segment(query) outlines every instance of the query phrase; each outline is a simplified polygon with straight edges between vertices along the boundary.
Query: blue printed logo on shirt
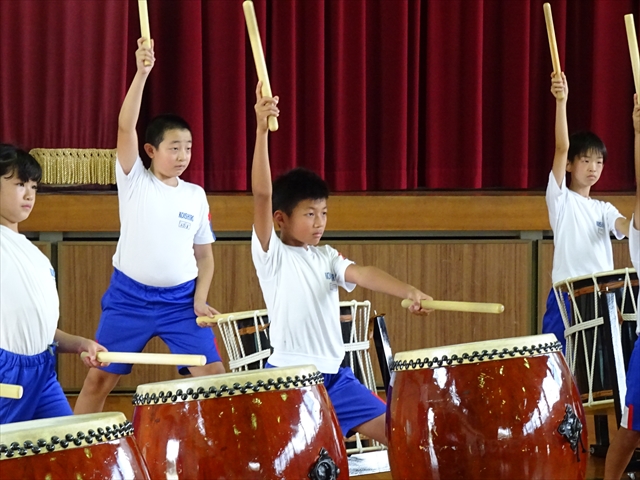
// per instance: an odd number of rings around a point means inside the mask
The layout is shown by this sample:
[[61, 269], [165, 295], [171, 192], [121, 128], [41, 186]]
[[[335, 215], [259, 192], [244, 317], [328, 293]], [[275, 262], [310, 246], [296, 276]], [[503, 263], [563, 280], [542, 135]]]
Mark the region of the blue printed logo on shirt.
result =
[[191, 214], [184, 212], [179, 212], [179, 225], [178, 223], [179, 228], [181, 228], [189, 230], [191, 227], [192, 223], [194, 220], [194, 216]]

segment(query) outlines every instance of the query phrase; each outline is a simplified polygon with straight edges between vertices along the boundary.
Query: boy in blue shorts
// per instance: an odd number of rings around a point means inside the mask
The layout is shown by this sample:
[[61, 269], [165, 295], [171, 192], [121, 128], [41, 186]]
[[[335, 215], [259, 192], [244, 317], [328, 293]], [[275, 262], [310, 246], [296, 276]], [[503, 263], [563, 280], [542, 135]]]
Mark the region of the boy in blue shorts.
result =
[[55, 351], [71, 353], [90, 353], [83, 360], [88, 367], [101, 366], [96, 360], [96, 353], [107, 349], [91, 340], [66, 333], [57, 328], [59, 316], [59, 299], [56, 287], [55, 272], [47, 257], [23, 235], [19, 234], [18, 224], [28, 218], [35, 203], [37, 188], [42, 175], [42, 168], [30, 154], [11, 145], [0, 144], [0, 382], [23, 386], [23, 395], [21, 399], [0, 398], [0, 424], [71, 415], [72, 411], [57, 379], [55, 368]]
[[[218, 312], [205, 303], [215, 268], [211, 244], [215, 239], [209, 222], [209, 208], [205, 192], [201, 187], [184, 181], [179, 178], [190, 163], [193, 136], [188, 125], [180, 116], [162, 115], [153, 119], [147, 127], [144, 149], [151, 159], [150, 169], [145, 169], [139, 155], [136, 128], [145, 83], [155, 61], [153, 49], [143, 45], [143, 39], [139, 39], [136, 54], [137, 72], [122, 105], [119, 118], [116, 169], [121, 227], [121, 233], [113, 260], [114, 270], [110, 285], [102, 300], [102, 315], [95, 337], [112, 351], [140, 352], [152, 337], [159, 336], [169, 347], [172, 353], [206, 355], [207, 365], [200, 367], [180, 367], [179, 372], [196, 376], [223, 373], [224, 369], [215, 344], [212, 330], [197, 327], [196, 316], [211, 316]], [[90, 370], [76, 404], [75, 414], [101, 411], [107, 396], [116, 385], [121, 375], [130, 373], [132, 365], [112, 364], [107, 368]]]
[[[566, 108], [569, 91], [565, 74], [552, 75], [551, 91], [556, 100], [555, 137], [556, 144], [552, 170], [549, 176], [546, 197], [550, 223], [554, 234], [554, 252], [552, 278], [553, 283], [575, 277], [613, 270], [614, 266], [610, 232], [620, 239], [629, 234], [629, 222], [612, 204], [589, 198], [590, 189], [600, 178], [607, 153], [606, 148], [601, 139], [591, 132], [578, 132], [569, 137]], [[547, 299], [547, 308], [542, 321], [542, 332], [555, 334], [565, 350], [566, 344], [564, 333], [565, 328], [553, 287]], [[571, 311], [567, 295], [564, 299], [566, 311]], [[571, 173], [571, 180], [567, 189], [566, 172]]]
[[[604, 478], [606, 480], [616, 480], [620, 479], [635, 450], [640, 447], [640, 336], [634, 346], [627, 373], [627, 390], [623, 412], [621, 426], [610, 445], [606, 456]], [[636, 186], [636, 202], [629, 235], [629, 246], [632, 263], [637, 272], [640, 272], [640, 108], [637, 95], [634, 95], [633, 123], [634, 127], [634, 147]], [[637, 327], [636, 333], [640, 335], [640, 310], [638, 310]], [[640, 307], [640, 296], [636, 305]]]
[[[351, 291], [358, 285], [380, 292], [414, 300], [410, 312], [422, 314], [430, 313], [420, 307], [420, 301], [432, 297], [374, 267], [356, 265], [328, 245], [317, 247], [326, 226], [328, 189], [325, 182], [314, 173], [304, 169], [295, 169], [279, 177], [272, 185], [268, 152], [268, 133], [267, 120], [269, 116], [278, 116], [278, 98], [262, 97], [260, 82], [256, 90], [257, 134], [252, 169], [252, 189], [254, 201], [254, 228], [252, 236], [252, 256], [270, 318], [270, 336], [273, 352], [268, 361], [268, 366], [283, 367], [313, 363], [324, 376], [324, 381], [344, 436], [348, 437], [353, 432], [359, 432], [386, 445], [385, 422], [386, 404], [357, 380], [350, 368], [339, 368], [345, 353], [340, 324], [338, 286]], [[279, 238], [275, 233], [274, 222], [278, 224], [281, 233]]]

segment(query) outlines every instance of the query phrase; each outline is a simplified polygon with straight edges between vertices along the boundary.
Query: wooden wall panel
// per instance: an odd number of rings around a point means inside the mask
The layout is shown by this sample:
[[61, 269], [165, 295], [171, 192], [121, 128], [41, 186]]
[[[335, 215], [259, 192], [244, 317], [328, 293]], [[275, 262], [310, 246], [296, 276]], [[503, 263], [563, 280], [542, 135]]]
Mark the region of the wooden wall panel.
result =
[[[112, 257], [115, 251], [116, 242], [61, 242], [58, 246], [58, 277], [61, 308], [60, 328], [64, 331], [94, 339], [101, 312], [100, 301], [108, 286], [112, 271]], [[156, 366], [136, 365], [130, 375], [123, 376], [116, 390], [132, 391], [139, 384], [179, 378], [176, 368], [171, 366]], [[65, 391], [76, 391], [81, 388], [88, 370], [76, 355], [60, 354], [58, 365], [59, 379]], [[168, 349], [160, 339], [156, 338], [149, 343], [144, 351], [149, 352], [167, 353]]]
[[[526, 335], [532, 333], [532, 242], [509, 240], [505, 241], [418, 241], [406, 242], [378, 241], [342, 241], [331, 243], [348, 257], [363, 265], [374, 265], [420, 288], [437, 299], [444, 299], [503, 303], [506, 311], [501, 315], [485, 315], [448, 312], [436, 312], [425, 318], [413, 316], [400, 307], [399, 299], [357, 288], [350, 294], [342, 293], [342, 299], [371, 299], [373, 309], [386, 315], [392, 346], [396, 352], [489, 339]], [[59, 277], [61, 301], [61, 329], [93, 338], [100, 314], [100, 300], [107, 287], [112, 270], [111, 258], [115, 250], [115, 242], [60, 242], [59, 247]], [[222, 312], [265, 308], [250, 254], [249, 242], [219, 242], [213, 245], [216, 270], [208, 302]], [[132, 374], [122, 379], [119, 386], [120, 391], [133, 390], [139, 384], [179, 377], [174, 367], [135, 366]], [[76, 391], [81, 388], [87, 371], [76, 356], [61, 355], [59, 366], [61, 384], [68, 391]], [[168, 351], [158, 338], [148, 345], [146, 351]], [[225, 349], [219, 340], [223, 360], [227, 361]]]
[[[553, 240], [543, 240], [538, 242], [538, 316], [538, 331], [542, 331], [542, 320], [546, 307], [546, 303], [549, 292], [552, 286], [552, 275], [553, 255], [554, 249]], [[613, 240], [613, 247], [614, 265], [615, 270], [627, 267], [632, 267], [627, 238], [621, 241]]]

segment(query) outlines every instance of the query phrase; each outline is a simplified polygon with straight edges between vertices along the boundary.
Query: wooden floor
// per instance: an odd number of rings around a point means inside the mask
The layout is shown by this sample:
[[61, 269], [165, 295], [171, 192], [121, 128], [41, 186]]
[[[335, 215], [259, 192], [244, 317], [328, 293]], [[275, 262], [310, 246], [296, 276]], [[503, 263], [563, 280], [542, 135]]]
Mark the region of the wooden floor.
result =
[[[113, 394], [109, 396], [105, 405], [105, 411], [118, 411], [124, 413], [128, 419], [132, 419], [133, 413], [132, 394]], [[587, 474], [586, 478], [590, 480], [602, 479], [604, 470], [604, 458], [589, 456], [587, 467]], [[356, 477], [365, 480], [391, 480], [391, 474], [389, 472], [360, 476]], [[587, 414], [587, 429], [589, 436], [589, 445], [594, 444], [596, 440], [594, 435], [593, 416]], [[617, 430], [615, 416], [609, 415], [608, 420], [610, 438], [612, 441]], [[69, 395], [68, 398], [72, 407], [75, 405], [76, 395]], [[622, 478], [628, 479], [627, 476]]]

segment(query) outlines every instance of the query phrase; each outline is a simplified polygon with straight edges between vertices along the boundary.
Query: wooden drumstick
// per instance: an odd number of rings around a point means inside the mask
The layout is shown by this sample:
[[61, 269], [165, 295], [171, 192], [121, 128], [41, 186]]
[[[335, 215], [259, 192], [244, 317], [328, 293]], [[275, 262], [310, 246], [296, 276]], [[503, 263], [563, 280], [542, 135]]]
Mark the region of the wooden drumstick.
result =
[[[198, 366], [202, 366], [206, 364], [206, 357], [202, 355], [170, 354], [142, 353], [120, 352], [98, 352], [96, 358], [98, 362], [107, 363], [145, 364], [152, 365], [175, 365]], [[82, 358], [89, 356], [88, 352], [82, 352], [81, 355]]]
[[209, 326], [216, 324], [221, 320], [225, 319], [231, 316], [245, 318], [251, 317], [255, 314], [258, 316], [266, 316], [268, 313], [266, 309], [260, 310], [255, 310], [236, 312], [231, 313], [217, 314], [212, 317], [204, 316], [197, 317], [196, 320], [197, 324], [204, 327]]
[[633, 14], [626, 14], [624, 17], [628, 42], [630, 54], [633, 73], [635, 88], [636, 93], [640, 95], [640, 58], [635, 27]]
[[[421, 300], [421, 307], [427, 309], [447, 311], [499, 314], [504, 311], [504, 305], [496, 303], [463, 302], [461, 301], [437, 301]], [[410, 307], [413, 303], [413, 301], [409, 299], [404, 299], [401, 304], [404, 308]]]
[[[151, 46], [151, 41], [150, 26], [149, 21], [147, 0], [138, 0], [139, 14], [141, 30], [141, 35], [144, 39], [143, 45], [149, 47]], [[143, 65], [147, 66], [151, 64], [146, 59]]]
[[[554, 75], [561, 76], [562, 71], [560, 61], [554, 27], [550, 3], [545, 3], [543, 7], [548, 38], [550, 49]], [[562, 91], [559, 95], [560, 98], [564, 98], [564, 94]]]
[[[251, 45], [257, 72], [258, 78], [262, 83], [261, 91], [263, 96], [273, 97], [262, 45], [253, 3], [251, 0], [246, 0], [242, 4]], [[274, 131], [278, 130], [278, 119], [271, 115], [268, 119], [268, 126], [270, 131]]]
[[14, 399], [18, 399], [22, 398], [23, 394], [23, 387], [20, 385], [8, 384], [0, 383], [0, 397]]

